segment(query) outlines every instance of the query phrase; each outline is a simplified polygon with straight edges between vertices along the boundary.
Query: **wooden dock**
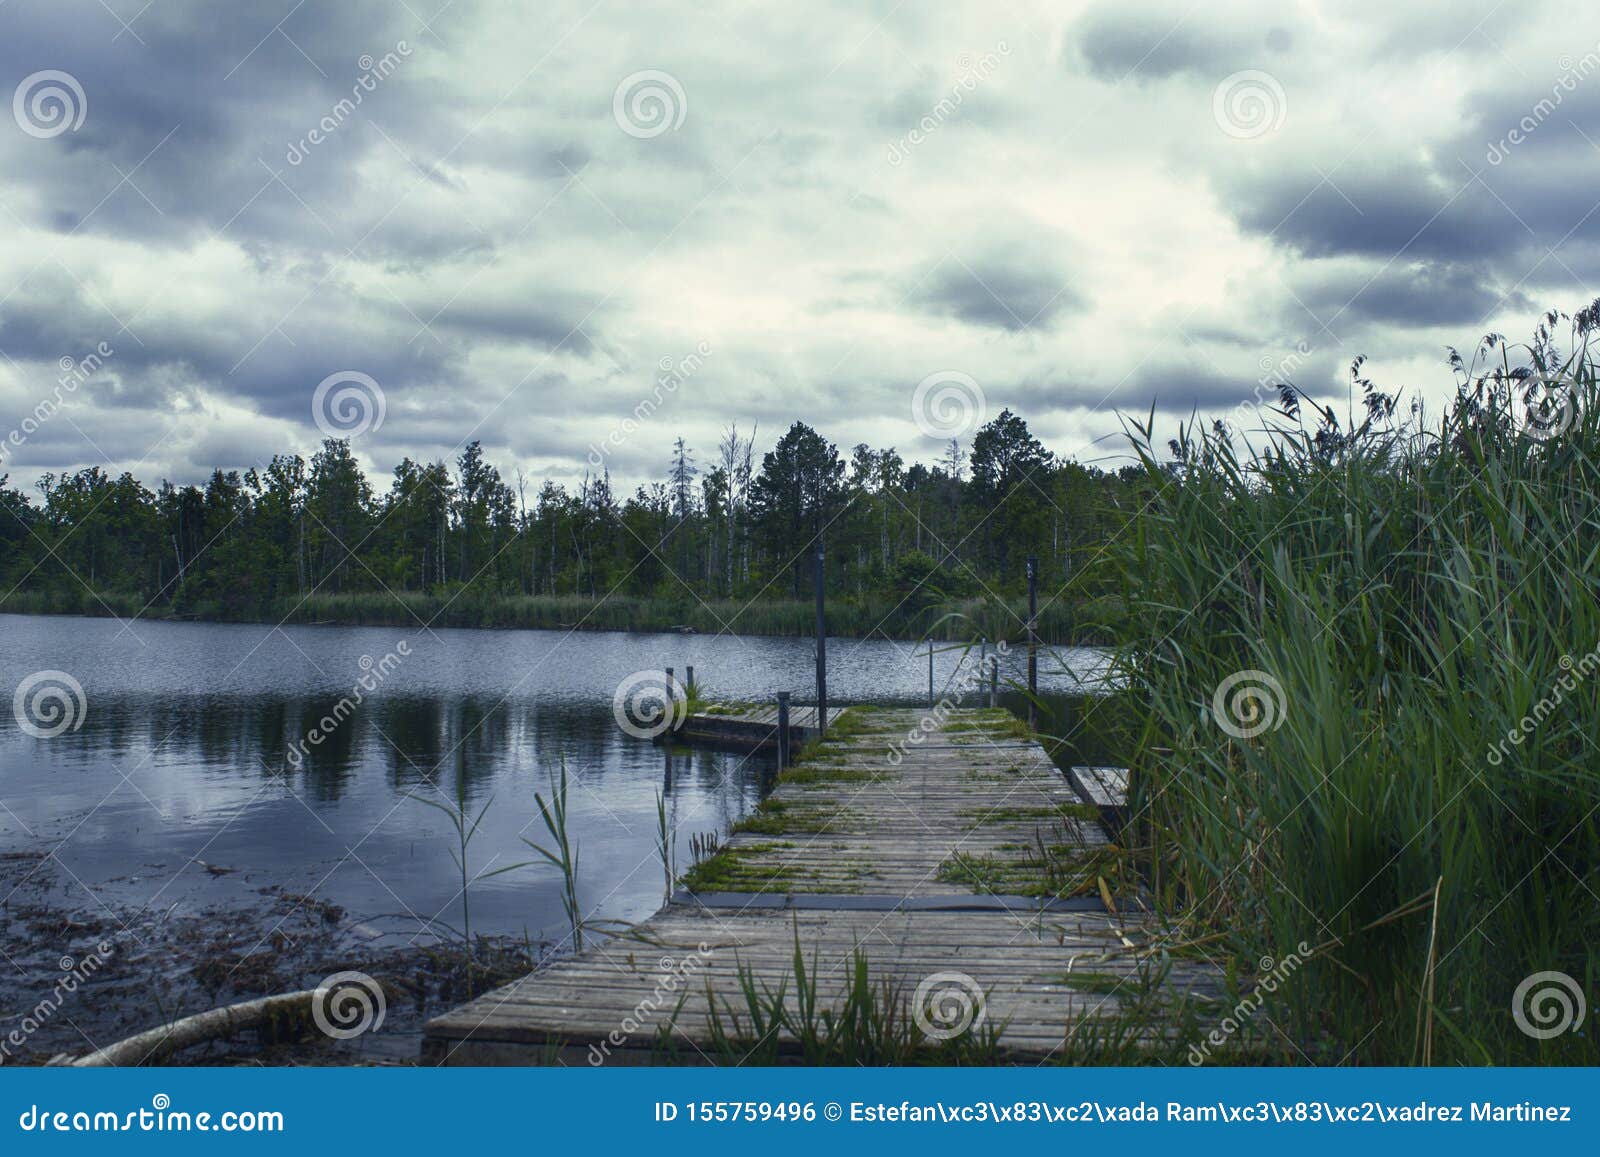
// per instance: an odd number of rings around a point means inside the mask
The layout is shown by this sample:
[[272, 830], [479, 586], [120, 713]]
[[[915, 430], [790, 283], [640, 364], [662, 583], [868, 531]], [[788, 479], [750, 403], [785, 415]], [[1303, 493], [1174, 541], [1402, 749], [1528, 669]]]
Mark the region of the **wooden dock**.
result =
[[[424, 1064], [467, 1064], [716, 1062], [711, 1009], [745, 1011], [740, 975], [793, 1000], [797, 944], [822, 1008], [843, 999], [859, 952], [874, 979], [894, 983], [919, 1014], [923, 1000], [965, 991], [973, 1032], [987, 1024], [1004, 1058], [1036, 1063], [1052, 1058], [1080, 1021], [1111, 1016], [1137, 991], [1142, 951], [1158, 930], [1134, 892], [1120, 888], [1100, 814], [1111, 799], [1085, 799], [1013, 717], [1003, 711], [855, 709], [830, 724], [829, 736], [782, 776], [772, 795], [710, 858], [692, 867], [672, 902], [626, 935], [563, 959], [429, 1022], [423, 1045]], [[1181, 960], [1164, 977], [1162, 994], [1210, 999], [1220, 990], [1214, 970]], [[1116, 778], [1096, 775], [1095, 787], [1110, 792]]]
[[[779, 713], [778, 705], [744, 704], [713, 704], [687, 716], [672, 733], [672, 738], [681, 742], [704, 744], [739, 751], [753, 751], [777, 748]], [[789, 725], [791, 750], [797, 750], [819, 734], [817, 724], [818, 712], [815, 706], [799, 706], [791, 708]], [[837, 721], [844, 708], [829, 708], [829, 722]]]

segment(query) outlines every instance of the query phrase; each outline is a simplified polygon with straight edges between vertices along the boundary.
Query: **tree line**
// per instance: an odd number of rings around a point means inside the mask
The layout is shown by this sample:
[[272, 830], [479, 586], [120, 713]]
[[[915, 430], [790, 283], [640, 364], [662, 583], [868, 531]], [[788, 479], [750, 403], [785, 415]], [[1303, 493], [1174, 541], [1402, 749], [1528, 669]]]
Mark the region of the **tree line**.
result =
[[67, 607], [91, 604], [205, 618], [250, 619], [277, 614], [287, 604], [362, 594], [420, 595], [473, 605], [513, 598], [781, 601], [811, 596], [815, 540], [825, 542], [830, 597], [879, 601], [913, 615], [955, 600], [1021, 593], [1025, 555], [1039, 556], [1044, 590], [1070, 585], [1076, 598], [1109, 594], [1093, 563], [1100, 545], [1139, 506], [1139, 471], [1107, 472], [1053, 455], [1029, 430], [1023, 418], [1008, 409], [978, 430], [967, 449], [954, 440], [938, 464], [906, 463], [896, 449], [857, 444], [846, 455], [810, 425], [797, 421], [758, 459], [755, 432], [731, 426], [704, 456], [677, 438], [663, 477], [620, 498], [606, 472], [587, 475], [574, 487], [502, 473], [472, 441], [453, 462], [401, 460], [381, 491], [364, 473], [347, 440], [329, 439], [309, 458], [281, 453], [259, 468], [214, 472], [203, 486], [162, 483], [153, 491], [127, 473], [114, 477], [98, 467], [40, 477], [32, 497], [0, 480], [0, 574], [16, 610], [19, 596], [56, 593]]

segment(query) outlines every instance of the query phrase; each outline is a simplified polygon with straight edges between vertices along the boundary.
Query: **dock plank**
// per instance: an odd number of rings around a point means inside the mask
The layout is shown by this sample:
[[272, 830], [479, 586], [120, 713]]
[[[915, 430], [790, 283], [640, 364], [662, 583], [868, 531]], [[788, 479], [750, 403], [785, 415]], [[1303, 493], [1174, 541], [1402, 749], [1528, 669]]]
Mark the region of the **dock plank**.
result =
[[[1123, 938], [1142, 934], [1139, 926], [1106, 913], [1053, 914], [1040, 921], [1006, 913], [747, 912], [731, 917], [686, 905], [671, 905], [626, 937], [547, 967], [429, 1023], [425, 1059], [436, 1064], [498, 1063], [508, 1042], [553, 1049], [567, 1060], [603, 1048], [605, 1060], [627, 1052], [640, 1062], [659, 1054], [658, 1033], [668, 1033], [683, 1060], [713, 1060], [696, 1052], [710, 1047], [700, 1029], [709, 1017], [708, 994], [737, 1003], [740, 968], [773, 982], [790, 973], [797, 941], [816, 980], [818, 1002], [837, 1001], [845, 991], [857, 949], [868, 959], [873, 976], [899, 981], [907, 991], [938, 973], [961, 972], [976, 984], [986, 1019], [1000, 1029], [1001, 1044], [1020, 1058], [1046, 1060], [1071, 1025], [1084, 1017], [1112, 1015], [1137, 990], [1135, 958]], [[1167, 977], [1176, 994], [1215, 1000], [1221, 991], [1211, 971], [1186, 964]], [[1073, 974], [1103, 981], [1093, 987], [1074, 986]]]
[[[1098, 819], [1114, 796], [1117, 769], [1077, 768], [1069, 778], [1004, 712], [959, 710], [943, 713], [877, 708], [830, 714], [830, 739], [784, 776], [756, 813], [740, 823], [714, 856], [690, 870], [673, 902], [626, 934], [570, 956], [435, 1019], [426, 1026], [422, 1059], [437, 1064], [709, 1062], [711, 1002], [739, 1007], [741, 972], [772, 992], [791, 981], [797, 944], [824, 1006], [843, 996], [857, 951], [866, 956], [872, 977], [901, 985], [906, 995], [941, 973], [964, 977], [996, 1030], [1002, 1055], [1038, 1063], [1053, 1056], [1073, 1024], [1114, 1014], [1135, 990], [1141, 949], [1157, 925], [1135, 902], [1108, 913], [1096, 898], [1106, 887], [1098, 866], [1109, 842]], [[1170, 996], [1212, 999], [1221, 991], [1214, 969], [1180, 960], [1163, 981]], [[959, 907], [962, 896], [985, 901]]]

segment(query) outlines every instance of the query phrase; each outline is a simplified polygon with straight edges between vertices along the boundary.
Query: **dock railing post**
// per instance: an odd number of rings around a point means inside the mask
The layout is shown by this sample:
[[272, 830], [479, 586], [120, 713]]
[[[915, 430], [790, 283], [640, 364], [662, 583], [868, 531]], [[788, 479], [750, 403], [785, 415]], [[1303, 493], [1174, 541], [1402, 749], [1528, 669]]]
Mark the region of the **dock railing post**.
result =
[[790, 692], [782, 691], [777, 694], [778, 706], [778, 768], [781, 772], [789, 766], [790, 756]]
[[686, 671], [686, 695], [693, 698], [695, 687], [695, 669], [693, 665], [687, 665], [685, 669]]
[[828, 724], [828, 705], [826, 681], [826, 627], [825, 604], [825, 555], [824, 546], [819, 535], [815, 553], [816, 644], [817, 728], [819, 737], [825, 737]]
[[1028, 643], [1028, 687], [1029, 691], [1028, 720], [1030, 728], [1036, 726], [1037, 706], [1037, 632], [1036, 625], [1038, 556], [1031, 554], [1026, 557], [1026, 570], [1028, 593], [1027, 639]]
[[[981, 698], [984, 691], [984, 687], [988, 665], [987, 656], [987, 636], [980, 636], [980, 652], [979, 659], [975, 667], [976, 675], [976, 689]], [[963, 661], [968, 657], [963, 653]]]
[[988, 707], [995, 708], [998, 704], [998, 678], [999, 658], [997, 654], [990, 657], [990, 675], [989, 698]]
[[930, 637], [928, 644], [928, 703], [931, 709], [934, 705], [934, 648], [933, 641]]

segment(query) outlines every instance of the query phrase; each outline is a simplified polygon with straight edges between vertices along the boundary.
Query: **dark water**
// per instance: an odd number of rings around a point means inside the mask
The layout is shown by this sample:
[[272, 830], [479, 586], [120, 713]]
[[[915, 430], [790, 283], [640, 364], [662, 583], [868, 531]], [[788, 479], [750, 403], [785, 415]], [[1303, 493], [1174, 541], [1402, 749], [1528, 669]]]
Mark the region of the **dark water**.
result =
[[[0, 615], [0, 692], [6, 700], [39, 671], [65, 671], [84, 689], [74, 728], [46, 738], [26, 733], [8, 702], [0, 707], [0, 853], [49, 851], [89, 904], [115, 901], [198, 909], [273, 885], [312, 895], [390, 932], [461, 924], [460, 878], [449, 853], [455, 834], [443, 815], [412, 797], [446, 800], [464, 792], [474, 814], [491, 800], [468, 858], [474, 876], [533, 858], [522, 837], [544, 840], [533, 797], [564, 763], [570, 778], [571, 831], [580, 848], [581, 901], [590, 916], [634, 921], [652, 912], [662, 898], [663, 872], [655, 845], [657, 793], [664, 791], [685, 868], [692, 834], [725, 831], [760, 800], [773, 774], [770, 759], [704, 751], [667, 750], [619, 730], [611, 708], [617, 685], [639, 670], [691, 664], [714, 697], [767, 700], [784, 688], [802, 702], [812, 697], [813, 644], [808, 640], [635, 634], [182, 624]], [[559, 940], [565, 927], [555, 869], [539, 865], [481, 879], [471, 889], [473, 931]], [[925, 702], [928, 659], [908, 644], [830, 640], [830, 695], [838, 702]], [[1058, 696], [1080, 693], [1102, 662], [1092, 650], [1056, 649], [1044, 663], [1043, 686]], [[317, 745], [304, 738], [364, 677], [376, 688]], [[942, 687], [958, 657], [937, 655], [935, 679]]]

